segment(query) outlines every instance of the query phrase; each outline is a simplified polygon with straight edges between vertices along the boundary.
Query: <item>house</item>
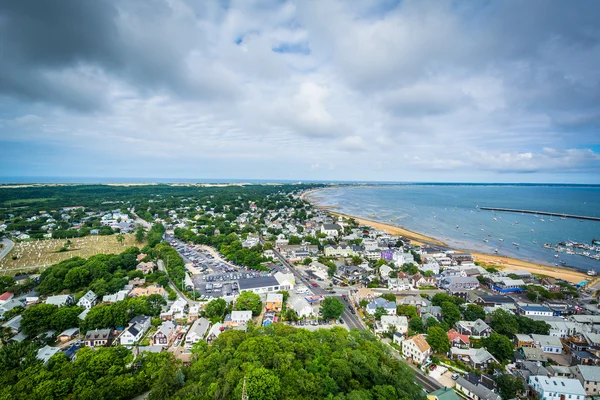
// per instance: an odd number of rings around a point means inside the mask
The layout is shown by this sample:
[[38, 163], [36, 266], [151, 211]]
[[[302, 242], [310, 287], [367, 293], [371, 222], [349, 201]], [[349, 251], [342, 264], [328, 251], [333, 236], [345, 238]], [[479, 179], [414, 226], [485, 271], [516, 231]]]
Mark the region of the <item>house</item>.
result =
[[[434, 318], [438, 319], [442, 317], [442, 310], [440, 306], [425, 306], [420, 308], [421, 315], [429, 314], [433, 316]], [[426, 319], [423, 320], [426, 321]]]
[[137, 316], [130, 321], [128, 326], [123, 333], [119, 338], [121, 346], [130, 345], [140, 341], [143, 337], [146, 331], [150, 328], [151, 322], [151, 318], [148, 316]]
[[541, 400], [563, 400], [567, 399], [572, 400], [584, 400], [586, 396], [586, 393], [580, 381], [576, 379], [570, 379], [550, 377], [539, 375], [531, 375], [528, 380], [528, 384], [533, 390], [539, 394]]
[[75, 302], [74, 296], [70, 294], [66, 294], [68, 295], [61, 295], [51, 296], [46, 299], [45, 304], [49, 304], [59, 306], [57, 307], [68, 306], [74, 304]]
[[431, 286], [435, 287], [437, 283], [436, 279], [433, 277], [426, 277], [420, 274], [414, 274], [412, 278], [412, 286], [416, 288], [418, 288], [424, 286]]
[[267, 295], [265, 307], [267, 310], [280, 311], [282, 311], [281, 310], [283, 306], [283, 294], [277, 293], [268, 293]]
[[25, 304], [20, 300], [13, 299], [8, 301], [1, 305], [0, 306], [0, 318], [3, 318], [5, 313], [8, 311], [18, 307], [24, 307]]
[[117, 292], [117, 293], [105, 295], [103, 296], [102, 301], [105, 303], [114, 303], [118, 301], [122, 301], [126, 299], [126, 297], [130, 294], [130, 290], [124, 289], [122, 290]]
[[500, 396], [489, 389], [481, 383], [474, 384], [468, 380], [461, 376], [456, 380], [455, 389], [457, 391], [464, 394], [467, 398], [471, 399], [484, 400], [502, 400], [501, 396]]
[[188, 303], [183, 299], [179, 297], [170, 305], [169, 310], [160, 314], [160, 318], [164, 320], [176, 319], [180, 319], [184, 317], [183, 313], [184, 314], [186, 307], [187, 309]]
[[523, 334], [515, 334], [514, 341], [515, 345], [517, 348], [522, 347], [532, 347], [534, 346], [534, 342], [533, 338], [529, 335]]
[[211, 343], [218, 338], [221, 333], [225, 330], [225, 326], [224, 325], [220, 323], [215, 323], [211, 328], [206, 338], [207, 343]]
[[287, 305], [296, 312], [299, 317], [305, 317], [309, 316], [314, 313], [313, 308], [306, 299], [302, 297], [298, 297], [294, 296], [289, 299]]
[[191, 322], [197, 320], [199, 317], [200, 309], [199, 305], [195, 304], [193, 304], [189, 306], [188, 317], [188, 322]]
[[171, 321], [164, 321], [158, 328], [154, 335], [152, 337], [152, 345], [163, 345], [165, 346], [169, 344], [172, 338], [175, 331], [176, 325]]
[[323, 223], [320, 228], [320, 232], [328, 236], [335, 237], [337, 237], [339, 233], [342, 229], [340, 225], [336, 224], [331, 224]]
[[376, 321], [375, 328], [375, 333], [381, 333], [391, 331], [406, 335], [408, 328], [408, 320], [406, 316], [386, 315], [382, 315], [380, 321]]
[[452, 291], [467, 290], [471, 290], [477, 288], [480, 284], [478, 280], [474, 277], [460, 276], [454, 276], [445, 278], [440, 281], [440, 286], [445, 289]]
[[396, 304], [395, 302], [390, 302], [380, 297], [377, 297], [368, 304], [365, 311], [371, 315], [375, 314], [377, 308], [383, 308], [388, 315], [396, 315], [397, 311]]
[[468, 335], [461, 334], [456, 331], [457, 330], [451, 329], [447, 332], [447, 334], [448, 338], [452, 347], [463, 348], [470, 348], [470, 339]]
[[88, 331], [84, 338], [84, 344], [89, 347], [102, 346], [109, 346], [112, 341], [112, 333], [110, 329], [95, 329], [97, 330]]
[[129, 296], [133, 297], [144, 296], [149, 296], [153, 294], [158, 294], [166, 298], [168, 294], [163, 287], [157, 284], [157, 285], [150, 286], [143, 288], [136, 288], [132, 290], [129, 294]]
[[47, 364], [51, 357], [61, 351], [60, 348], [56, 347], [51, 347], [47, 345], [38, 350], [36, 357], [36, 358], [40, 360], [44, 363], [42, 364]]
[[515, 301], [511, 297], [502, 295], [479, 295], [473, 302], [478, 305], [482, 307], [490, 307], [501, 306], [505, 308], [511, 308], [512, 305], [514, 309]]
[[276, 278], [271, 276], [263, 276], [265, 277], [260, 277], [248, 279], [242, 279], [238, 281], [238, 285], [240, 293], [244, 291], [250, 291], [259, 294], [263, 293], [276, 292], [282, 290], [280, 284]]
[[326, 245], [324, 248], [324, 253], [326, 257], [350, 257], [354, 256], [358, 254], [358, 252], [362, 250], [361, 247], [342, 244], [337, 245]]
[[210, 321], [205, 318], [200, 318], [195, 320], [190, 329], [185, 337], [185, 342], [188, 344], [192, 344], [197, 343], [203, 339], [210, 326]]
[[136, 266], [136, 270], [141, 272], [146, 275], [152, 273], [154, 270], [154, 263], [150, 261], [146, 262], [141, 262]]
[[484, 348], [479, 348], [463, 349], [455, 347], [450, 348], [450, 357], [454, 359], [458, 359], [466, 362], [474, 368], [479, 369], [484, 369], [488, 367], [490, 363], [498, 361]]
[[89, 309], [96, 305], [98, 297], [96, 295], [92, 290], [89, 290], [85, 295], [81, 297], [77, 303], [77, 306], [82, 307], [86, 309]]
[[420, 307], [427, 306], [430, 304], [428, 300], [418, 295], [413, 295], [415, 296], [406, 296], [402, 298], [398, 301], [398, 304], [403, 305], [409, 305], [416, 306], [418, 310]]
[[3, 328], [9, 328], [12, 333], [16, 334], [20, 332], [21, 328], [22, 315], [17, 315], [2, 325]]
[[455, 328], [457, 332], [461, 334], [466, 335], [477, 337], [488, 337], [492, 332], [492, 328], [479, 318], [475, 321], [459, 321], [455, 323]]
[[548, 308], [544, 306], [538, 305], [530, 305], [519, 303], [517, 306], [517, 313], [521, 315], [528, 316], [553, 316], [553, 311]]
[[600, 394], [600, 367], [597, 366], [578, 365], [574, 367], [575, 377], [582, 385], [585, 391], [588, 396], [595, 396]]
[[563, 346], [559, 338], [555, 336], [536, 334], [531, 334], [531, 338], [533, 339], [535, 345], [540, 348], [546, 353], [561, 354], [563, 350]]
[[295, 277], [293, 273], [289, 273], [275, 272], [274, 277], [277, 281], [279, 283], [280, 289], [278, 290], [291, 290], [296, 284], [296, 282]]
[[542, 349], [534, 347], [522, 347], [518, 348], [514, 355], [515, 360], [519, 361], [523, 361], [536, 362], [544, 366], [548, 362], [548, 358]]
[[233, 311], [226, 316], [224, 322], [226, 326], [230, 327], [235, 327], [245, 325], [252, 319], [252, 311]]
[[193, 322], [191, 327], [188, 331], [185, 340], [186, 344], [193, 344], [203, 340], [210, 326], [210, 321], [205, 318], [200, 318]]
[[28, 305], [30, 304], [37, 303], [39, 300], [39, 293], [33, 290], [31, 291], [25, 295], [25, 300]]
[[74, 327], [76, 328], [73, 328], [67, 329], [58, 335], [57, 340], [63, 343], [67, 342], [73, 339], [78, 336], [80, 331], [79, 328]]
[[427, 395], [427, 400], [459, 400], [459, 398], [457, 394], [452, 388], [444, 387], [431, 393]]
[[419, 334], [402, 341], [402, 352], [405, 358], [412, 360], [414, 364], [423, 364], [428, 358], [431, 354], [431, 349], [424, 336]]
[[9, 292], [6, 292], [0, 295], [0, 305], [1, 305], [13, 299], [14, 298], [14, 294]]

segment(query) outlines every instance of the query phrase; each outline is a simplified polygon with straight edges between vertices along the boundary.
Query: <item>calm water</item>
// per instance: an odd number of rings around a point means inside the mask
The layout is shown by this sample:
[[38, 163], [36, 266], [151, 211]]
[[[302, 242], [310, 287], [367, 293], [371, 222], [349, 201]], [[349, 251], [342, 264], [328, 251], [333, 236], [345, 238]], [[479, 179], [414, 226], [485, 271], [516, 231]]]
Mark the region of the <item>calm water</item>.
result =
[[[497, 249], [498, 254], [553, 265], [562, 259], [567, 265], [585, 269], [593, 268], [600, 271], [600, 261], [582, 256], [559, 253], [559, 258], [555, 258], [556, 251], [541, 247], [545, 243], [555, 244], [567, 240], [590, 244], [593, 238], [600, 239], [600, 222], [579, 220], [529, 214], [483, 211], [476, 207], [481, 206], [531, 210], [600, 217], [600, 186], [585, 187], [569, 186], [447, 185], [437, 184], [433, 185], [405, 185], [337, 188], [320, 191], [310, 197], [319, 204], [338, 207], [339, 212], [403, 227], [442, 240], [452, 247], [490, 253]], [[513, 242], [519, 243], [517, 248]]]

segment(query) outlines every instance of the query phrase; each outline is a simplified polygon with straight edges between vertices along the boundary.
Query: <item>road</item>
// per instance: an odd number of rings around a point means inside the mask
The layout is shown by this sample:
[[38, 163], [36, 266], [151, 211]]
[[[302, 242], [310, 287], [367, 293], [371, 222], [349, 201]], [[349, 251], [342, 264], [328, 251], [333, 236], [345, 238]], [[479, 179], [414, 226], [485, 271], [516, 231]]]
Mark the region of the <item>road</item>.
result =
[[143, 226], [147, 229], [149, 230], [152, 226], [152, 224], [144, 220], [137, 215], [134, 208], [132, 208], [129, 210], [135, 219], [135, 223]]
[[0, 252], [0, 260], [4, 258], [12, 249], [14, 246], [14, 242], [13, 242], [10, 240], [5, 238], [0, 241], [4, 246]]
[[409, 363], [403, 358], [400, 355], [394, 348], [390, 346], [392, 356], [401, 361], [407, 364], [414, 370], [415, 374], [415, 380], [420, 384], [421, 384], [426, 391], [431, 392], [435, 391], [443, 387], [441, 384], [433, 379], [425, 375], [421, 370], [417, 368], [413, 365]]
[[181, 292], [181, 290], [174, 283], [169, 275], [166, 270], [163, 260], [159, 259], [157, 263], [158, 267], [158, 270], [162, 271], [166, 273], [168, 278], [169, 278], [170, 286], [177, 292], [179, 296], [187, 302], [189, 306], [195, 305], [199, 303], [199, 302], [191, 300]]

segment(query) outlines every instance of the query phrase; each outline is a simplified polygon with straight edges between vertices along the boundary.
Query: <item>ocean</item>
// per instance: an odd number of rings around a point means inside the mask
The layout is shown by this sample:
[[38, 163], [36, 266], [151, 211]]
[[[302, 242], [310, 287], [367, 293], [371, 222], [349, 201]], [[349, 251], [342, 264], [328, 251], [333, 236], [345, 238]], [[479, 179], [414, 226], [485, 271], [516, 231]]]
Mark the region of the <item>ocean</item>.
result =
[[[542, 247], [547, 243], [553, 246], [558, 243], [571, 241], [590, 245], [593, 239], [600, 239], [600, 221], [592, 221], [539, 215], [480, 210], [481, 207], [506, 208], [560, 213], [584, 216], [600, 217], [600, 186], [552, 185], [410, 184], [356, 187], [340, 187], [318, 191], [310, 195], [310, 199], [320, 205], [336, 207], [338, 212], [405, 228], [441, 240], [453, 248], [475, 251], [506, 256], [551, 265], [564, 265], [581, 269], [593, 269], [600, 272], [600, 261], [586, 256], [565, 253]], [[593, 250], [588, 252], [592, 255], [596, 254]], [[586, 250], [575, 249], [579, 253]]]

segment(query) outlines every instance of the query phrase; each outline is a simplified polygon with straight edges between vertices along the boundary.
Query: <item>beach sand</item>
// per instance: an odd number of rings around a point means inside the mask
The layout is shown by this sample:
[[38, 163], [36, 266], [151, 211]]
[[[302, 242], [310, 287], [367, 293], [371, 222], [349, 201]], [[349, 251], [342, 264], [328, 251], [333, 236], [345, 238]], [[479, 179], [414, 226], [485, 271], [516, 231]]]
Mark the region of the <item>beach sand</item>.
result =
[[[584, 280], [591, 280], [585, 273], [579, 271], [531, 262], [508, 257], [456, 249], [456, 251], [463, 251], [472, 254], [476, 261], [499, 266], [506, 270], [526, 270], [533, 274], [539, 274], [565, 280], [574, 283], [578, 283]], [[383, 230], [390, 234], [401, 236], [411, 239], [412, 244], [421, 246], [425, 244], [429, 244], [447, 246], [444, 242], [438, 240], [400, 227], [366, 219], [343, 214], [335, 211], [330, 207], [316, 205], [310, 198], [310, 194], [323, 189], [318, 189], [309, 191], [303, 194], [302, 198], [310, 202], [316, 207], [324, 210], [335, 216], [342, 216], [348, 218], [352, 218], [362, 225], [370, 226], [378, 230]]]

